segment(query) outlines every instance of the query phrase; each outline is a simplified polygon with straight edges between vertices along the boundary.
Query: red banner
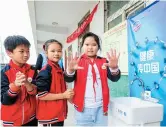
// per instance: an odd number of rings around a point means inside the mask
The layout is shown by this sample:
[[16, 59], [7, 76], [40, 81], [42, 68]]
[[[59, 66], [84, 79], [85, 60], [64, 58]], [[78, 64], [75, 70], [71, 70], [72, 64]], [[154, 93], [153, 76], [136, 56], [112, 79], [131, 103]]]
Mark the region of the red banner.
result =
[[90, 14], [81, 25], [81, 26], [74, 31], [68, 38], [67, 36], [67, 43], [69, 43], [75, 40], [85, 29], [92, 20], [94, 15], [97, 10], [99, 2], [94, 8], [92, 12]]

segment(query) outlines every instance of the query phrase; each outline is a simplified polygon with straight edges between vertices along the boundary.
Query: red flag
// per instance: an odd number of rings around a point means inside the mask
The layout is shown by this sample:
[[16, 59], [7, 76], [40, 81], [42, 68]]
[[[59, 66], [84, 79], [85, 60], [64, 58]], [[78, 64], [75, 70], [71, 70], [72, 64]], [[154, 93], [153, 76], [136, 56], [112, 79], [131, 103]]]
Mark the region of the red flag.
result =
[[99, 2], [94, 8], [90, 14], [81, 25], [81, 26], [76, 29], [68, 38], [67, 36], [67, 43], [69, 43], [73, 41], [85, 30], [88, 25], [88, 23], [89, 25], [92, 20], [94, 15], [97, 10]]

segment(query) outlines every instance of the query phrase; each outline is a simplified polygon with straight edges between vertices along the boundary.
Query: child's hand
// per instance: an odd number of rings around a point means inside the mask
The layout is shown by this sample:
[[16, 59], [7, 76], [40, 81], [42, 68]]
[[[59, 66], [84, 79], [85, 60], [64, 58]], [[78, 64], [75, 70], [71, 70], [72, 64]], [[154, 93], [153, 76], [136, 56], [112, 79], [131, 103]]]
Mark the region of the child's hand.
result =
[[72, 73], [78, 69], [85, 69], [82, 67], [78, 66], [78, 63], [80, 59], [77, 57], [77, 52], [75, 56], [74, 59], [72, 55], [71, 55], [68, 60], [68, 72], [71, 73]]
[[108, 112], [104, 112], [104, 116], [108, 116]]
[[16, 78], [14, 84], [17, 86], [22, 86], [20, 85], [24, 84], [25, 80], [26, 80], [25, 75], [20, 72], [17, 72], [16, 74]]
[[74, 91], [71, 89], [67, 89], [63, 94], [63, 98], [67, 99], [71, 99], [74, 95]]
[[116, 54], [116, 50], [110, 49], [112, 50], [108, 53], [107, 51], [107, 55], [109, 62], [108, 63], [104, 63], [104, 66], [107, 66], [111, 68], [112, 69], [117, 69], [118, 67], [118, 62], [120, 54], [119, 52], [117, 56]]
[[70, 98], [71, 99], [67, 99], [72, 105], [72, 99]]
[[28, 80], [22, 72], [22, 76], [26, 78], [25, 79], [22, 83], [22, 85], [24, 85], [26, 87], [27, 91], [32, 91], [34, 89], [33, 84], [30, 84], [32, 83], [28, 81]]
[[31, 85], [31, 84], [27, 79], [21, 84], [25, 86]]

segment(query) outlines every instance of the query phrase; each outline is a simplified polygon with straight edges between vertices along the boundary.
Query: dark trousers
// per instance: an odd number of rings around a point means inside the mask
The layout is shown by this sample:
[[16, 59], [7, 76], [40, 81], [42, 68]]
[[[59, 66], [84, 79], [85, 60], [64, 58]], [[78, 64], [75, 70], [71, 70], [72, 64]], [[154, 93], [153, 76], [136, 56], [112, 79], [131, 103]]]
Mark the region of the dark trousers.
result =
[[26, 127], [31, 126], [38, 126], [38, 120], [36, 118], [31, 121], [21, 126], [28, 126]]
[[64, 125], [64, 121], [60, 121], [62, 122], [58, 122], [51, 124], [43, 124], [44, 127], [51, 126], [49, 125], [54, 126], [63, 126]]

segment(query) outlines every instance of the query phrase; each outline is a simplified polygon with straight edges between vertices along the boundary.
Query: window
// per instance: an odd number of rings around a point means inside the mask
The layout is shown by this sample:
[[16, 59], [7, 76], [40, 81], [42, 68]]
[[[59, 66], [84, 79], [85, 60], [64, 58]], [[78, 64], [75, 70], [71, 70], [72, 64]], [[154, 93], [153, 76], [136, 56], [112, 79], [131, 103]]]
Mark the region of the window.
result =
[[130, 1], [107, 1], [107, 10], [108, 8], [107, 14], [107, 18], [117, 11], [121, 8]]
[[108, 29], [110, 29], [122, 22], [122, 15], [119, 16], [110, 22], [108, 24]]
[[141, 0], [136, 0], [138, 1], [106, 1], [104, 2], [105, 18], [105, 31], [106, 31], [114, 27], [125, 20], [130, 16], [133, 16], [139, 12], [144, 8], [145, 8], [145, 2]]
[[145, 8], [145, 3], [143, 2], [139, 4], [134, 6], [135, 7], [130, 7], [130, 8], [126, 10], [126, 18], [130, 17], [135, 15]]

